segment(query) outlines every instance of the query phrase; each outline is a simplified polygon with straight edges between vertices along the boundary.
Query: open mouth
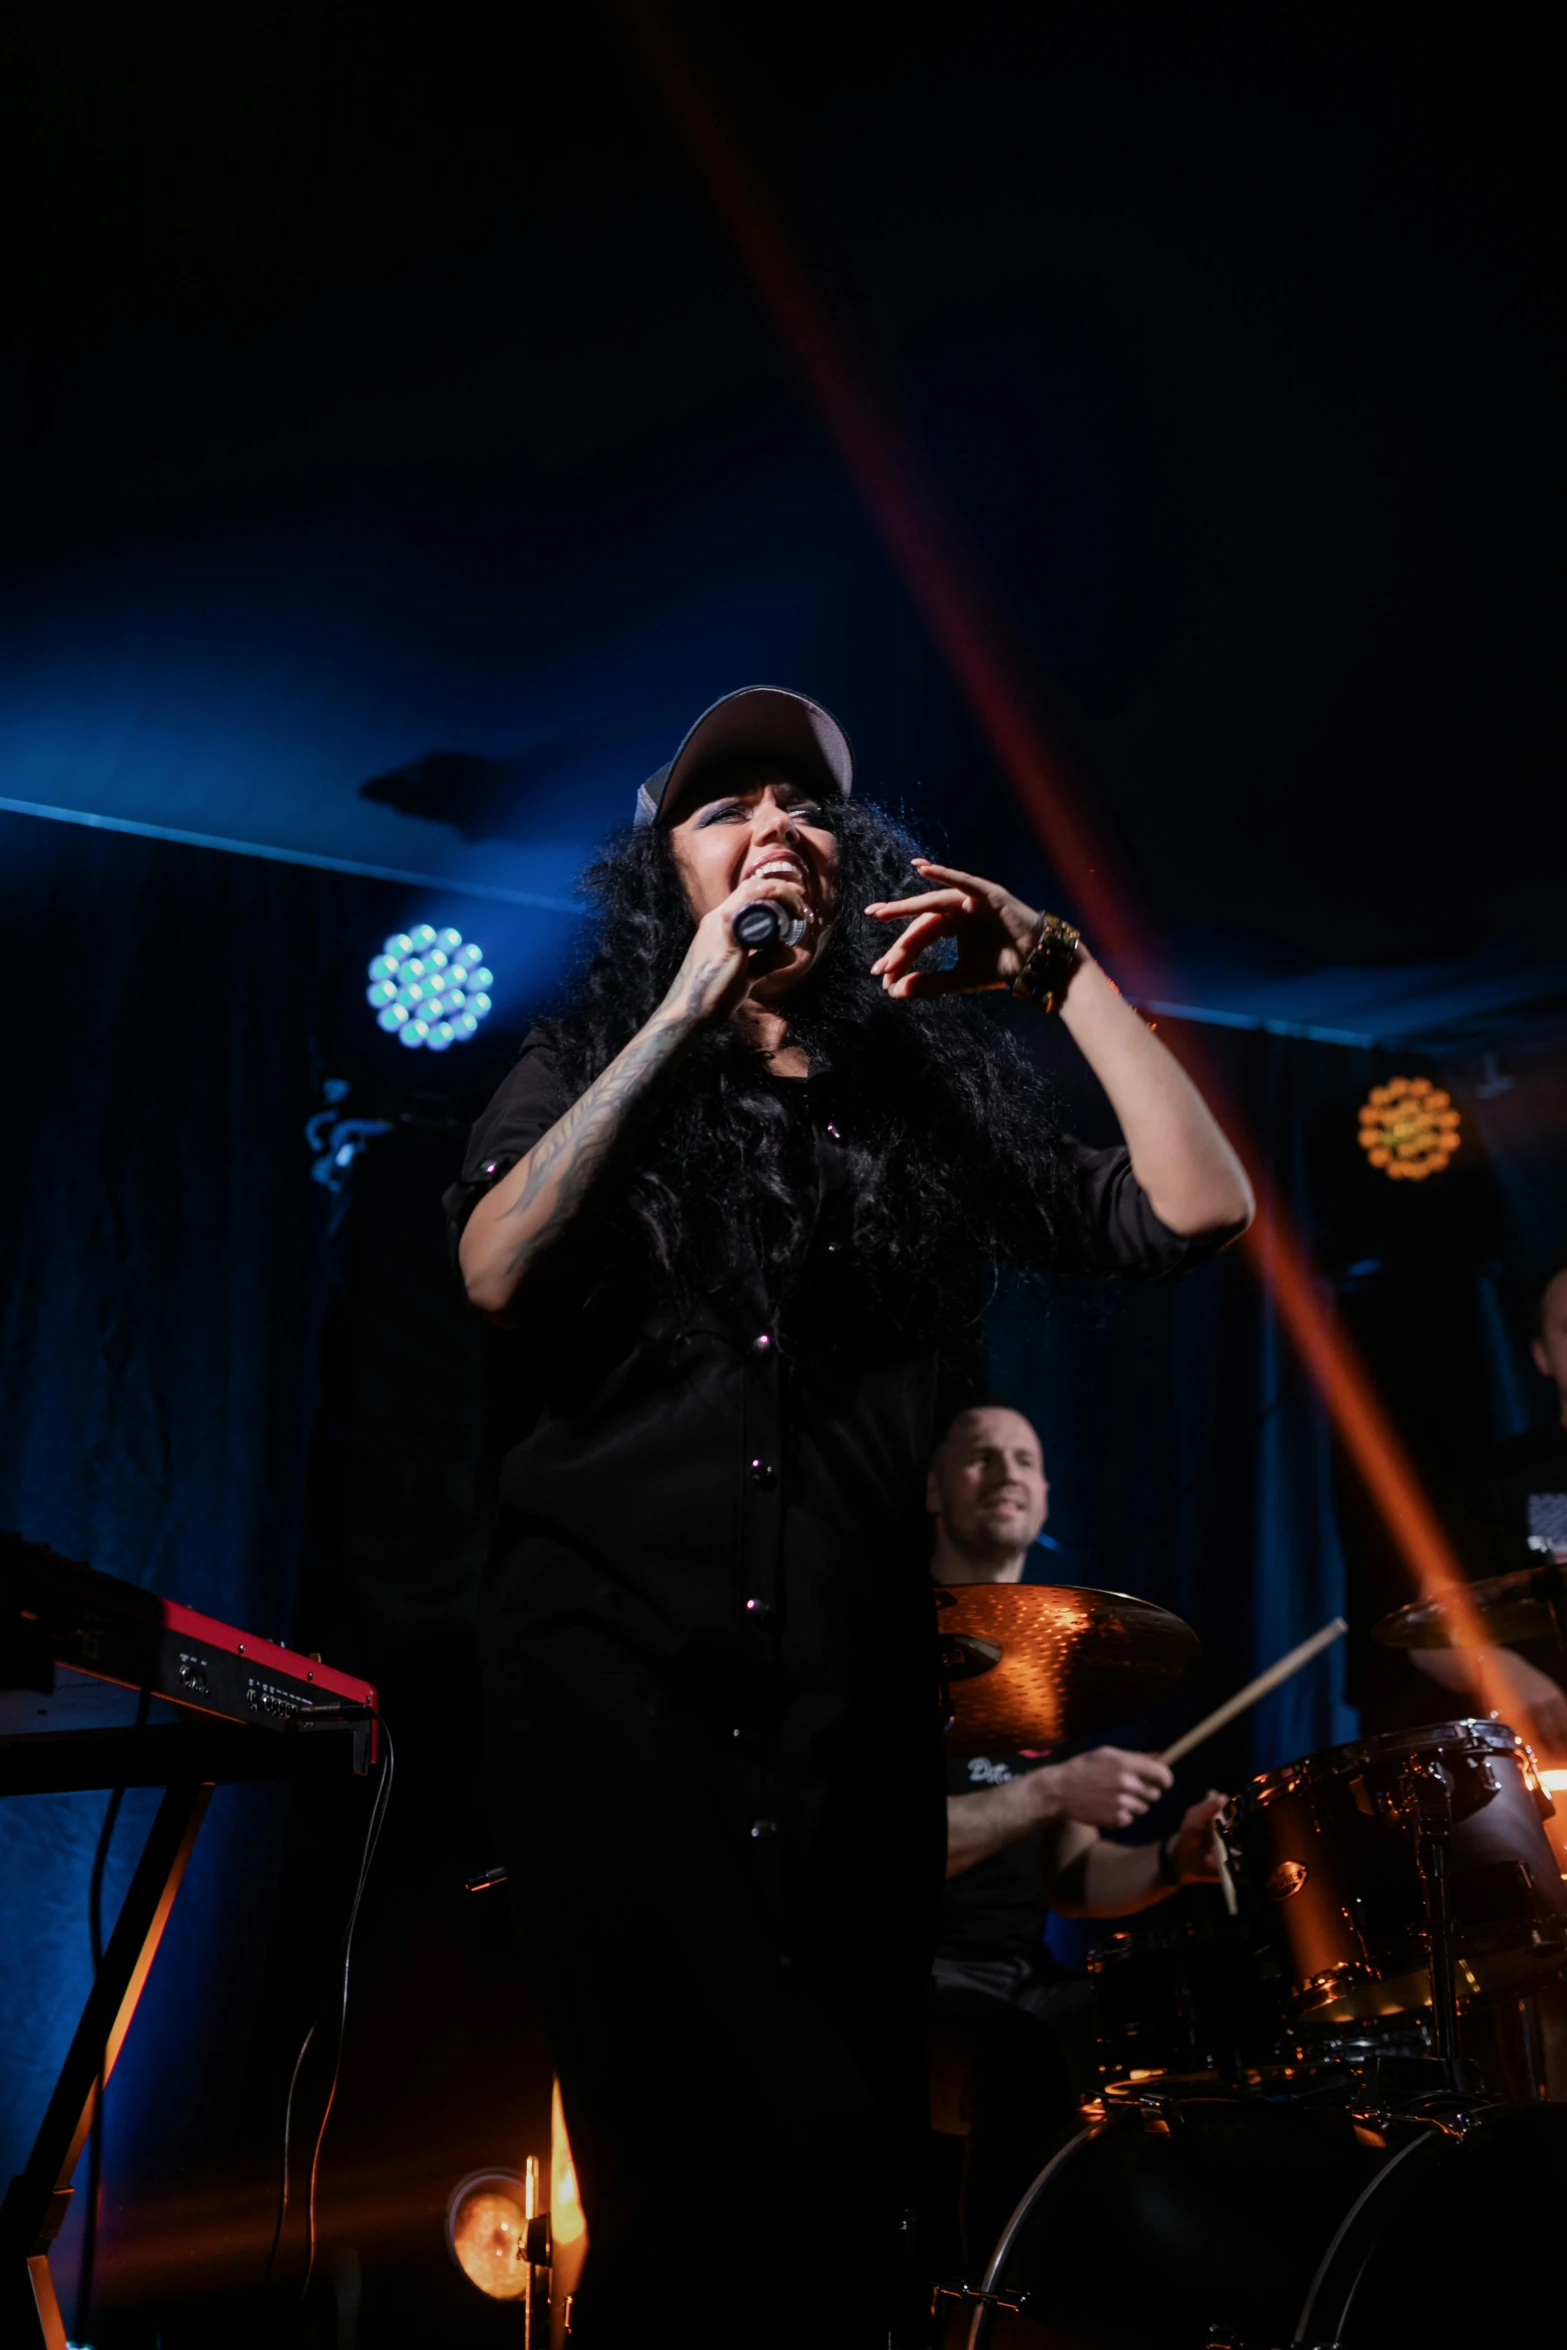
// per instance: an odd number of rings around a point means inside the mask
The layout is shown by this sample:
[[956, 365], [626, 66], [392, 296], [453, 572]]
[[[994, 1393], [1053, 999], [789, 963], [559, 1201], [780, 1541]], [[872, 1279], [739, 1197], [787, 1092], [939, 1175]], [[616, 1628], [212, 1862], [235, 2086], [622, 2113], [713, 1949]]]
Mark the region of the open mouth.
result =
[[780, 944], [791, 949], [799, 947], [820, 919], [814, 878], [797, 858], [781, 854], [764, 858], [747, 867], [742, 877], [742, 882], [776, 878], [792, 883], [800, 891], [804, 904], [803, 914], [787, 922]]
[[809, 896], [812, 892], [811, 876], [797, 859], [786, 856], [774, 856], [759, 861], [746, 868], [742, 876], [743, 881], [765, 878], [779, 878], [794, 882]]

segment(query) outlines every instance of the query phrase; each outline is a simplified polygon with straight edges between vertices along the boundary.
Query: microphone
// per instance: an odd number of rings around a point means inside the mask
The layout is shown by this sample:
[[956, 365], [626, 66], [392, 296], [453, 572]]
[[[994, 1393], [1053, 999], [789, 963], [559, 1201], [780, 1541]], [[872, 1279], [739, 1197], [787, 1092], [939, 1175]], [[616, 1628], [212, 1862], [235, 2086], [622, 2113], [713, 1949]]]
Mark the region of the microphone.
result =
[[732, 919], [731, 929], [734, 940], [751, 952], [781, 944], [789, 948], [796, 946], [805, 935], [807, 923], [804, 917], [791, 918], [780, 904], [773, 900], [764, 899], [750, 902], [739, 909]]

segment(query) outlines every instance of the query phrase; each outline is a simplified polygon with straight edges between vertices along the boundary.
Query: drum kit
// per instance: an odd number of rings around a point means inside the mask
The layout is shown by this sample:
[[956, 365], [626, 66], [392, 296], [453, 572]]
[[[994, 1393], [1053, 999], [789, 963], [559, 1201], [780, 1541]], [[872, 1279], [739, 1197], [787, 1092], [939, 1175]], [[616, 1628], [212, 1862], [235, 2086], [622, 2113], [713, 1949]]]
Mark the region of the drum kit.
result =
[[[937, 2288], [943, 2343], [973, 2350], [1438, 2350], [1567, 2341], [1567, 2290], [1547, 2252], [1567, 2203], [1567, 2100], [1542, 2059], [1539, 2012], [1560, 2015], [1567, 1954], [1567, 1885], [1543, 1826], [1553, 1808], [1527, 1744], [1500, 1720], [1463, 1719], [1365, 1737], [1253, 1777], [1217, 1822], [1235, 1905], [1203, 1918], [1191, 1904], [1101, 1942], [1088, 1961], [1096, 1999], [1101, 2089], [1062, 2134], [1005, 2228], [980, 2284]], [[1177, 1618], [1118, 1593], [975, 1585], [944, 1589], [940, 1617], [955, 1752], [1017, 1751], [1100, 1734], [1167, 1695], [1196, 1658], [1196, 1639]], [[1374, 1635], [1388, 1646], [1445, 1646], [1558, 1635], [1567, 1618], [1567, 1572], [1550, 1565], [1467, 1587], [1457, 1606], [1429, 1599], [1387, 1617]]]

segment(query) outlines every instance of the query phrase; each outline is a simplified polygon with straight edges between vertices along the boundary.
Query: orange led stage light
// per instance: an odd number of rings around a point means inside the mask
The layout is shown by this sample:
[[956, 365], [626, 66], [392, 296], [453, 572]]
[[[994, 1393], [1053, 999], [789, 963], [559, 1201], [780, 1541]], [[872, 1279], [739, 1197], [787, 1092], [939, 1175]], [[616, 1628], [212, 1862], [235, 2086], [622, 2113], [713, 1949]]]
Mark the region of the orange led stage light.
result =
[[1359, 1112], [1358, 1142], [1370, 1165], [1391, 1179], [1422, 1181], [1446, 1169], [1461, 1145], [1461, 1116], [1447, 1092], [1425, 1077], [1410, 1079], [1396, 1076], [1383, 1085], [1374, 1086]]
[[[899, 569], [914, 602], [1088, 930], [1112, 959], [1130, 953], [1145, 929], [1103, 839], [1083, 808], [1011, 646], [1009, 629], [965, 532], [885, 402], [845, 320], [835, 316], [812, 280], [778, 209], [747, 158], [670, 11], [657, 0], [622, 0], [621, 14], [830, 440]], [[1422, 1597], [1444, 1593], [1464, 1615], [1461, 1566], [1357, 1355], [1314, 1289], [1306, 1258], [1269, 1186], [1259, 1154], [1200, 1051], [1187, 1038], [1180, 1056], [1214, 1108], [1246, 1167], [1260, 1205], [1244, 1245]], [[1505, 1693], [1482, 1647], [1465, 1648], [1480, 1711], [1503, 1705]]]

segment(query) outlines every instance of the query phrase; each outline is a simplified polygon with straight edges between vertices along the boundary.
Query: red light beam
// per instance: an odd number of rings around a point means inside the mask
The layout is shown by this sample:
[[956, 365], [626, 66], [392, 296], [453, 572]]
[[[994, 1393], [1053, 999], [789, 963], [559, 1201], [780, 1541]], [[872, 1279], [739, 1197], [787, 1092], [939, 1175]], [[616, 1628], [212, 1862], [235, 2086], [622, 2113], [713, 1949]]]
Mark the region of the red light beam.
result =
[[[687, 45], [660, 0], [622, 0], [621, 14], [821, 420], [960, 689], [1090, 933], [1112, 956], [1131, 956], [1141, 928], [1104, 842], [1073, 794], [1032, 697], [1015, 670], [1007, 628], [959, 525], [892, 418], [844, 322], [834, 318], [809, 276], [780, 214], [744, 157]], [[1356, 1351], [1315, 1294], [1305, 1258], [1266, 1182], [1259, 1156], [1203, 1058], [1188, 1040], [1184, 1054], [1247, 1164], [1260, 1205], [1245, 1246], [1420, 1595], [1443, 1594], [1464, 1610], [1460, 1564]], [[1480, 1649], [1464, 1650], [1483, 1707], [1503, 1707], [1502, 1684]], [[1479, 1629], [1471, 1611], [1465, 1629], [1472, 1637]]]

